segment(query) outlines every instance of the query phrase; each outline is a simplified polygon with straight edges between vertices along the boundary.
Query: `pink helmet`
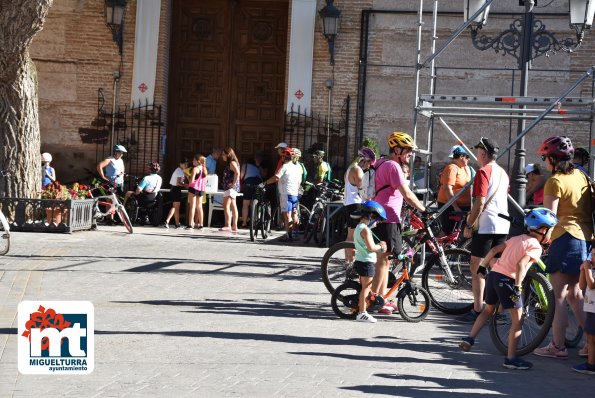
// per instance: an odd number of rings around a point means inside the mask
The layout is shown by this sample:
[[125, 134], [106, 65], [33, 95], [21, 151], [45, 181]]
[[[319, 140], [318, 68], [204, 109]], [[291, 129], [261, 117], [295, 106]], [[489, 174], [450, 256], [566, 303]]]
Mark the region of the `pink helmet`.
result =
[[574, 153], [574, 148], [571, 141], [569, 137], [563, 136], [555, 136], [549, 138], [545, 140], [539, 148], [537, 152], [539, 154], [547, 156], [552, 156], [560, 160], [569, 160], [573, 157]]
[[365, 147], [358, 151], [358, 155], [370, 161], [372, 165], [374, 164], [376, 160], [376, 156], [375, 152], [372, 149]]

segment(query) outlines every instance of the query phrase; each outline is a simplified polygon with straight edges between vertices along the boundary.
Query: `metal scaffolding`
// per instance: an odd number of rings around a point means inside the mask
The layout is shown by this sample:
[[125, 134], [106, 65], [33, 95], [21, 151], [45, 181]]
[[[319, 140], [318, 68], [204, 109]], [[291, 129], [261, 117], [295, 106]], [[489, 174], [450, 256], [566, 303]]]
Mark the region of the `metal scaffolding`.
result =
[[[522, 124], [517, 135], [506, 148], [499, 152], [497, 159], [505, 155], [542, 120], [569, 122], [589, 122], [589, 143], [593, 146], [593, 116], [595, 112], [594, 97], [568, 97], [572, 92], [587, 79], [593, 77], [595, 67], [591, 67], [582, 74], [583, 75], [561, 93], [547, 97], [466, 95], [454, 94], [435, 94], [436, 73], [435, 62], [436, 58], [446, 51], [450, 45], [494, 0], [489, 0], [471, 16], [436, 50], [439, 0], [433, 0], [432, 31], [430, 44], [431, 54], [426, 60], [421, 60], [423, 35], [422, 36], [424, 0], [419, 0], [417, 31], [417, 53], [415, 79], [415, 100], [413, 118], [413, 138], [418, 142], [419, 115], [427, 119], [427, 148], [420, 151], [430, 163], [434, 144], [434, 123], [436, 119], [455, 137], [460, 144], [465, 145], [443, 119], [451, 117], [462, 118], [519, 120], [519, 124], [523, 120], [531, 121], [526, 127]], [[429, 94], [420, 94], [421, 71], [429, 67]], [[453, 196], [438, 212], [442, 214], [471, 184], [470, 182], [465, 188]], [[428, 171], [426, 167], [425, 174], [426, 188], [416, 191], [423, 194], [426, 201], [429, 184]], [[522, 208], [517, 201], [509, 195], [509, 201], [517, 211], [522, 212]], [[593, 173], [593, 166], [590, 161], [590, 169]], [[413, 163], [409, 167], [413, 171]]]

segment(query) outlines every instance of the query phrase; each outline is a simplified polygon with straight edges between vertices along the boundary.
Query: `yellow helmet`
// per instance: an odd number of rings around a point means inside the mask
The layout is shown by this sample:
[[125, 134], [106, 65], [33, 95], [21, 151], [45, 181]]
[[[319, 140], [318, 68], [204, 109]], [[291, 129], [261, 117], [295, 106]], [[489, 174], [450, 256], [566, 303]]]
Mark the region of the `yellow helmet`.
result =
[[390, 148], [398, 147], [403, 148], [409, 148], [416, 149], [417, 145], [409, 134], [404, 133], [395, 131], [396, 132], [391, 133], [388, 139], [388, 144]]

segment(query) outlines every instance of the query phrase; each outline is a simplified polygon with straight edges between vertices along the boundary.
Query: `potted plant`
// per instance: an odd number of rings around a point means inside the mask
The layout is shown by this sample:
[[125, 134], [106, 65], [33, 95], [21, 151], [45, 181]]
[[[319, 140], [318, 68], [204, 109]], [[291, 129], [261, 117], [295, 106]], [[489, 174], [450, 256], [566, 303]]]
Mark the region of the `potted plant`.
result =
[[57, 225], [61, 223], [63, 219], [67, 220], [69, 214], [68, 205], [56, 203], [55, 201], [81, 200], [90, 197], [90, 187], [76, 183], [71, 187], [63, 185], [56, 181], [56, 182], [45, 187], [41, 193], [41, 198], [44, 199], [52, 200], [45, 209], [46, 215], [46, 220], [47, 224], [53, 224]]

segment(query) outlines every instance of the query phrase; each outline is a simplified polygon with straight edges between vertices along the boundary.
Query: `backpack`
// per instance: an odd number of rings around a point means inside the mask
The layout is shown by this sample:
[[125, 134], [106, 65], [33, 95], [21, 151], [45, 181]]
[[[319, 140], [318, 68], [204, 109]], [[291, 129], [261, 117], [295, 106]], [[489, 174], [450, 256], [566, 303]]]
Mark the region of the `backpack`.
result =
[[370, 169], [373, 170], [369, 173], [371, 180], [371, 181], [368, 186], [368, 193], [371, 194], [370, 198], [375, 198], [380, 192], [390, 187], [390, 184], [385, 185], [380, 187], [381, 188], [376, 189], [375, 184], [375, 174], [378, 169], [383, 165], [389, 162], [388, 161], [388, 160], [383, 161], [380, 165], [376, 167], [372, 167], [371, 165]]
[[594, 232], [595, 230], [595, 181], [592, 180], [589, 175], [580, 169], [578, 169], [583, 175], [586, 179], [587, 180], [590, 191], [591, 197], [591, 211], [592, 221]]

